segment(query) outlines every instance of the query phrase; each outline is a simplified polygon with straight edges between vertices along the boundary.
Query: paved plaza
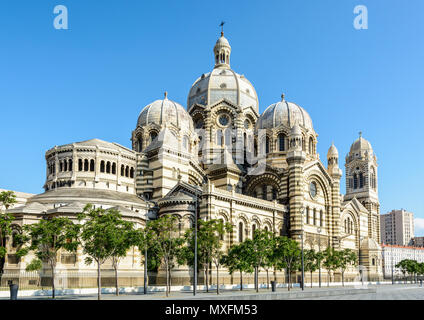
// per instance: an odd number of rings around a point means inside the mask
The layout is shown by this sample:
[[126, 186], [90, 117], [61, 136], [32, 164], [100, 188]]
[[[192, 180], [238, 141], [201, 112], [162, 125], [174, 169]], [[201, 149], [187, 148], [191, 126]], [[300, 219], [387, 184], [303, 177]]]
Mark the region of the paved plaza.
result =
[[[193, 299], [210, 300], [220, 299], [221, 300], [241, 299], [246, 300], [283, 300], [287, 299], [296, 300], [424, 300], [424, 288], [417, 284], [386, 284], [384, 285], [368, 285], [366, 290], [351, 286], [331, 288], [324, 287], [305, 288], [304, 292], [299, 288], [292, 288], [289, 293], [286, 288], [278, 288], [276, 293], [271, 293], [271, 290], [261, 289], [258, 294], [252, 289], [246, 289], [242, 291], [236, 290], [221, 290], [219, 297], [215, 291], [205, 292], [199, 292], [195, 298], [192, 292], [172, 292], [168, 298], [164, 292], [149, 293], [146, 295], [138, 293], [136, 294], [122, 294], [118, 296], [111, 294], [102, 294], [102, 300], [161, 300], [165, 299], [180, 300], [189, 300]], [[96, 300], [98, 295], [92, 294], [85, 295], [76, 295], [58, 296], [56, 300]], [[50, 300], [51, 296], [34, 296], [32, 297], [20, 297], [19, 300]]]

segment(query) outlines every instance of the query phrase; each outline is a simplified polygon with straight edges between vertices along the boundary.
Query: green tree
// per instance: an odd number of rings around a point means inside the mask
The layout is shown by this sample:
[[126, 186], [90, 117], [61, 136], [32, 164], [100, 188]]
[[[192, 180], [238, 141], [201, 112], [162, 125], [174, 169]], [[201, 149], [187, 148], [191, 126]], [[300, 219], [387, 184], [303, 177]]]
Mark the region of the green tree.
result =
[[101, 300], [101, 267], [107, 259], [115, 259], [115, 276], [117, 276], [117, 269], [119, 258], [123, 256], [129, 244], [127, 239], [123, 239], [128, 236], [125, 229], [131, 228], [131, 224], [124, 220], [118, 210], [114, 209], [110, 209], [106, 210], [101, 208], [94, 208], [91, 204], [87, 204], [82, 213], [78, 214], [78, 218], [82, 223], [80, 236], [83, 253], [87, 255], [84, 263], [89, 264], [95, 262], [97, 265], [97, 275], [98, 299]]
[[228, 223], [225, 223], [221, 220], [211, 220], [207, 222], [213, 222], [208, 226], [211, 228], [211, 232], [208, 232], [209, 237], [208, 242], [211, 244], [210, 253], [212, 263], [214, 264], [216, 269], [217, 285], [217, 294], [219, 294], [219, 268], [224, 261], [223, 256], [224, 258], [224, 253], [222, 250], [223, 239], [225, 234], [232, 231], [232, 225]]
[[272, 233], [266, 230], [256, 230], [253, 235], [253, 239], [246, 239], [243, 243], [244, 246], [246, 246], [246, 252], [248, 252], [247, 260], [254, 269], [255, 275], [254, 279], [255, 281], [255, 286], [257, 293], [259, 290], [259, 286], [258, 279], [259, 269], [267, 262], [269, 258], [272, 254], [272, 245], [273, 237]]
[[78, 239], [79, 225], [75, 224], [68, 217], [45, 217], [37, 223], [23, 226], [23, 232], [16, 238], [21, 247], [17, 252], [17, 256], [21, 257], [33, 251], [38, 260], [33, 261], [30, 265], [30, 268], [36, 268], [40, 269], [40, 261], [47, 263], [51, 270], [52, 276], [52, 298], [55, 299], [55, 277], [58, 254], [63, 250], [71, 252], [75, 252], [77, 250], [79, 243]]
[[285, 269], [288, 276], [288, 291], [290, 290], [291, 282], [291, 274], [293, 270], [297, 270], [299, 266], [300, 262], [301, 254], [301, 250], [298, 244], [295, 240], [288, 238], [284, 236], [279, 236], [274, 238], [273, 243], [273, 260], [276, 261], [276, 266], [277, 270]]
[[249, 252], [247, 251], [247, 247], [241, 243], [240, 244], [234, 245], [229, 248], [227, 254], [224, 256], [223, 263], [228, 269], [229, 273], [232, 274], [237, 271], [240, 273], [240, 290], [243, 290], [243, 272], [251, 273], [254, 271], [252, 266], [249, 264], [248, 259]]
[[[0, 205], [1, 203], [0, 210], [0, 274], [3, 270], [4, 260], [6, 256], [7, 252], [6, 238], [12, 234], [12, 230], [11, 226], [14, 219], [13, 215], [7, 212], [11, 205], [16, 204], [16, 195], [11, 191], [4, 191], [0, 193]], [[2, 211], [3, 207], [5, 208], [5, 212]]]
[[147, 284], [147, 271], [154, 270], [156, 272], [160, 264], [160, 257], [154, 242], [152, 241], [153, 237], [152, 229], [144, 227], [146, 228], [141, 228], [133, 231], [132, 242], [139, 250], [143, 258], [142, 263], [144, 266], [147, 258], [147, 269], [144, 271], [146, 279]]
[[[231, 232], [232, 228], [231, 224], [225, 223], [221, 220], [216, 219], [212, 219], [208, 221], [198, 220], [197, 241], [197, 252], [199, 265], [202, 266], [204, 274], [204, 279], [207, 293], [209, 290], [209, 265], [213, 263], [217, 269], [217, 293], [219, 293], [219, 268], [223, 261], [224, 254], [221, 250], [225, 234]], [[181, 264], [185, 263], [190, 266], [194, 267], [194, 229], [190, 228], [185, 233], [184, 237], [186, 245], [180, 250], [180, 255], [179, 260]]]
[[181, 255], [180, 253], [181, 247], [184, 241], [183, 237], [179, 237], [179, 233], [177, 219], [175, 216], [165, 215], [158, 219], [150, 222], [147, 227], [152, 233], [152, 241], [156, 243], [159, 255], [162, 258], [165, 265], [166, 273], [166, 296], [169, 296], [171, 285], [171, 270], [174, 268], [176, 260]]
[[342, 284], [344, 287], [344, 274], [347, 268], [348, 267], [352, 265], [356, 265], [357, 260], [357, 256], [355, 252], [353, 250], [349, 249], [345, 249], [337, 252], [336, 253], [338, 256], [338, 267], [340, 268], [342, 277]]
[[327, 284], [329, 287], [329, 283], [331, 279], [331, 271], [335, 271], [339, 266], [339, 259], [338, 255], [336, 251], [333, 247], [327, 247], [327, 248], [324, 252], [324, 259], [323, 264], [325, 268], [326, 268], [328, 273]]
[[318, 268], [317, 252], [316, 252], [312, 249], [308, 250], [305, 250], [304, 257], [304, 271], [306, 272], [310, 271], [311, 287], [312, 289], [313, 278], [312, 280], [313, 275], [313, 271], [314, 273]]
[[119, 215], [116, 220], [115, 229], [111, 231], [110, 236], [111, 234], [111, 251], [112, 265], [114, 269], [115, 277], [115, 294], [119, 296], [119, 285], [118, 268], [120, 260], [126, 256], [128, 251], [135, 244], [136, 236], [133, 222], [127, 221], [123, 219], [119, 219]]
[[395, 265], [396, 268], [400, 268], [401, 271], [404, 277], [405, 281], [405, 283], [407, 282], [406, 277], [406, 272], [407, 274], [409, 267], [410, 269], [409, 263], [410, 265], [409, 259], [404, 259], [400, 261], [400, 262]]

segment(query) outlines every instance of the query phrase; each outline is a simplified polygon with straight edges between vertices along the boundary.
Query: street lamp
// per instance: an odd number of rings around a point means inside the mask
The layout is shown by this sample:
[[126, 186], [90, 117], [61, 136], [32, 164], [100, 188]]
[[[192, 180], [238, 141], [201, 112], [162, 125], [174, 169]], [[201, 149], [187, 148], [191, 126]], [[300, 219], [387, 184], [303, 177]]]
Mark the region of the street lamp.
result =
[[358, 257], [359, 272], [360, 272], [362, 287], [363, 285], [363, 270], [361, 268], [361, 263], [360, 265], [361, 259], [360, 261], [361, 257], [361, 241], [365, 238], [362, 236], [360, 236], [359, 239], [358, 256]]
[[394, 283], [394, 272], [393, 257], [393, 247], [391, 244], [391, 274], [392, 286]]
[[196, 195], [194, 221], [194, 234], [195, 238], [194, 245], [195, 246], [194, 251], [195, 249], [194, 256], [194, 278], [193, 285], [194, 285], [193, 289], [193, 293], [194, 297], [196, 295], [197, 287], [197, 243], [197, 216], [198, 200], [197, 195]]
[[321, 240], [320, 235], [321, 231], [322, 231], [320, 227], [317, 228], [318, 238], [319, 255], [319, 287], [321, 287], [321, 265], [320, 248], [320, 238]]
[[301, 284], [302, 292], [304, 289], [304, 243], [303, 239], [304, 225], [304, 213], [305, 207], [302, 206], [300, 210], [301, 215], [302, 219], [301, 239], [301, 256], [302, 272], [302, 276]]

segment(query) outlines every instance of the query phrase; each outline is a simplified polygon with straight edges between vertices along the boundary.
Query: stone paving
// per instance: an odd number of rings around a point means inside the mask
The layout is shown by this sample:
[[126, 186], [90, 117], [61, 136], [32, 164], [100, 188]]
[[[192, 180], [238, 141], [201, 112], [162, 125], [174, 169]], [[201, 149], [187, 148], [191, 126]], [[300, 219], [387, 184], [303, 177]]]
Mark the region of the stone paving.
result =
[[[355, 288], [351, 286], [332, 288], [321, 287], [305, 288], [305, 293], [312, 291], [317, 294], [321, 291], [323, 296], [315, 297], [301, 298], [297, 297], [294, 299], [301, 300], [424, 300], [424, 288], [416, 284], [401, 284], [391, 285], [388, 284], [384, 285], [368, 285], [367, 288], [376, 290], [376, 293], [361, 293], [360, 288], [357, 294], [345, 294], [344, 291]], [[112, 294], [102, 294], [102, 300], [158, 300], [169, 299], [184, 300], [193, 298], [192, 292], [172, 292], [168, 298], [162, 291], [145, 295], [140, 293], [136, 294], [122, 294], [119, 296]], [[246, 289], [242, 291], [236, 290], [225, 290], [221, 291], [220, 296], [222, 298], [234, 295], [253, 295], [257, 293], [252, 289]], [[60, 296], [55, 299], [59, 300], [96, 300], [97, 296], [94, 294], [86, 295]], [[208, 293], [204, 292], [198, 292], [197, 298], [208, 299], [213, 299], [217, 297], [215, 290]], [[48, 296], [38, 296], [36, 297], [27, 297], [17, 298], [20, 300], [45, 300], [52, 299]], [[279, 293], [287, 294], [285, 299], [290, 298], [286, 289], [280, 288], [276, 290]], [[258, 294], [268, 295], [271, 290], [261, 289]], [[290, 289], [290, 293], [302, 293], [301, 289], [297, 288]], [[339, 292], [336, 295], [326, 296], [327, 290], [331, 290], [333, 295], [335, 291]]]

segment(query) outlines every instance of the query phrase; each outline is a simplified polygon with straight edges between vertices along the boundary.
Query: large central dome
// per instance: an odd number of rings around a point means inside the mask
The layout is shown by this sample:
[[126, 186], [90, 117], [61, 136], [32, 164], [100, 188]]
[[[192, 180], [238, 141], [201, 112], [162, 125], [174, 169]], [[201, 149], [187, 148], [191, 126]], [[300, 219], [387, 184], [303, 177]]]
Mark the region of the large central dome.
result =
[[221, 36], [216, 43], [214, 48], [215, 66], [211, 72], [201, 75], [194, 83], [191, 88], [188, 96], [187, 107], [188, 111], [194, 104], [211, 105], [223, 99], [235, 105], [239, 106], [243, 109], [251, 107], [258, 113], [259, 107], [258, 98], [255, 89], [248, 79], [241, 75], [233, 71], [230, 67], [230, 61], [231, 47], [226, 39], [221, 32]]

